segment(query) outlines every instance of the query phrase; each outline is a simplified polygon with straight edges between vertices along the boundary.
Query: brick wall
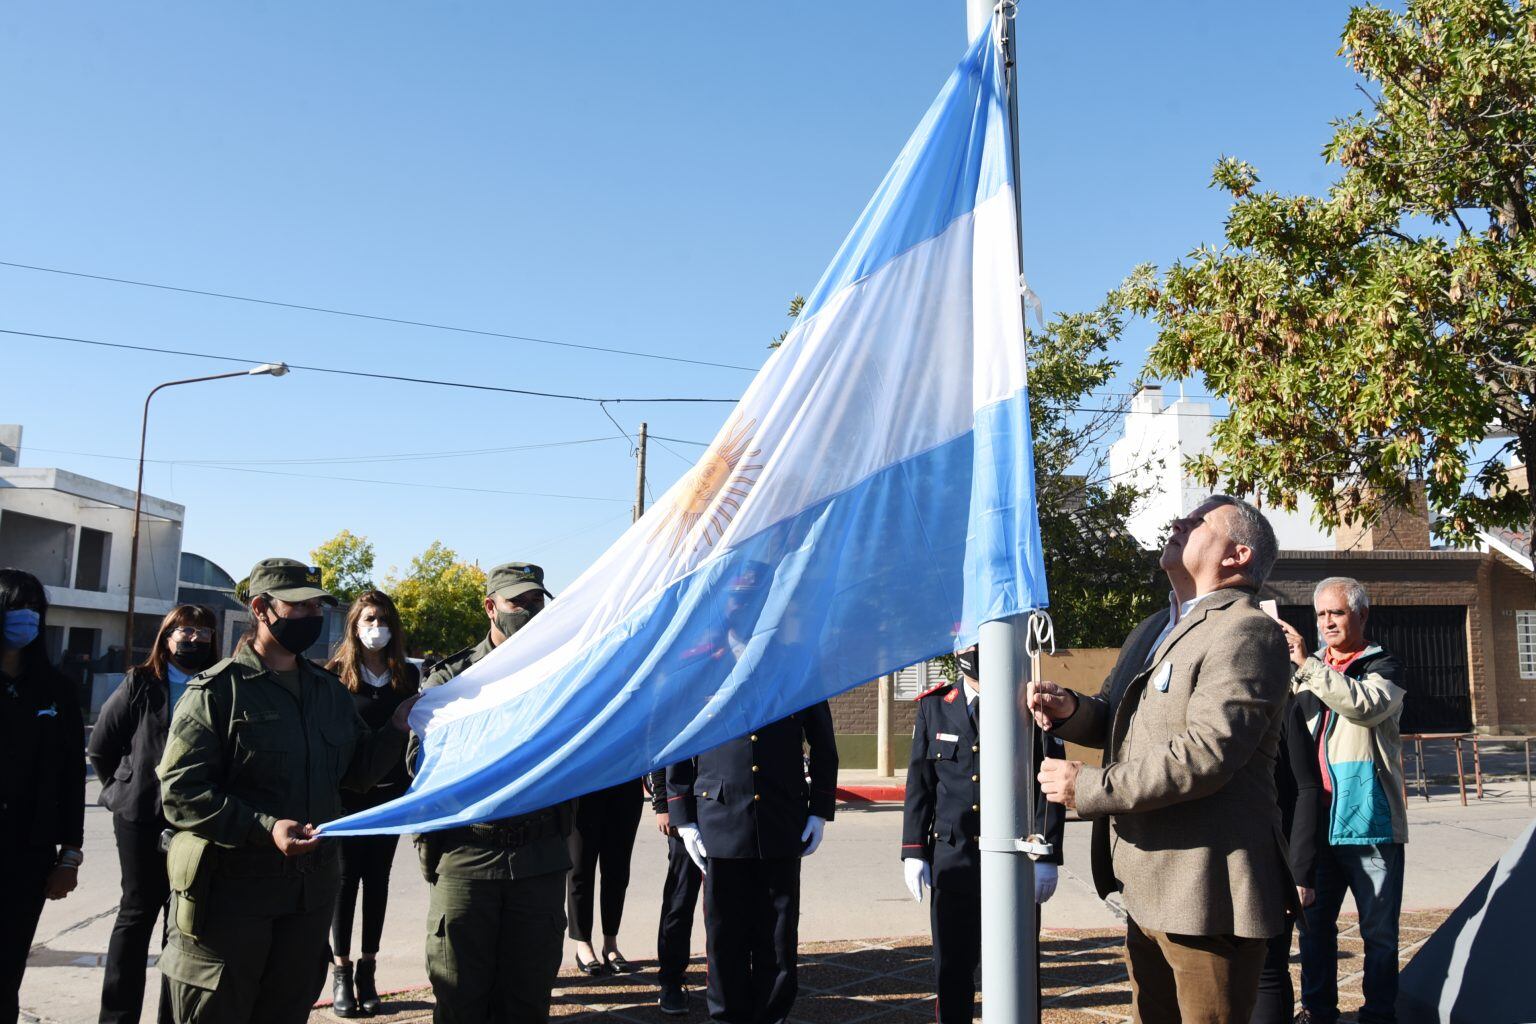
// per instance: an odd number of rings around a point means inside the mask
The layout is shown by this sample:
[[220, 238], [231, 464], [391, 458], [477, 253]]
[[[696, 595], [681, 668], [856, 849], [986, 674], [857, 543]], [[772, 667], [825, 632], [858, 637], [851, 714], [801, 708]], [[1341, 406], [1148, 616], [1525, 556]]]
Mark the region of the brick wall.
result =
[[1536, 609], [1536, 590], [1529, 575], [1501, 557], [1490, 561], [1488, 580], [1491, 613], [1488, 645], [1491, 650], [1491, 661], [1497, 668], [1497, 687], [1491, 698], [1489, 731], [1503, 733], [1536, 733], [1536, 680], [1521, 679], [1519, 668], [1516, 619], [1516, 611]]
[[[830, 699], [829, 703], [833, 717], [835, 730], [838, 734], [876, 735], [878, 722], [877, 682], [871, 681]], [[892, 736], [910, 737], [915, 719], [916, 701], [894, 700], [892, 708]]]

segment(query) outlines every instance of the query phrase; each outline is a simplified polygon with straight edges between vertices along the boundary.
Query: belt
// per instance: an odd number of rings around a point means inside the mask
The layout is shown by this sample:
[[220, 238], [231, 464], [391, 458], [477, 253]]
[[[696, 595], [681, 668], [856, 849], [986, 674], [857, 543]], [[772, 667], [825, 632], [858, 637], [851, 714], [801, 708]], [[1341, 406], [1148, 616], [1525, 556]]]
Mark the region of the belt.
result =
[[544, 839], [563, 836], [560, 815], [552, 808], [535, 813], [499, 821], [482, 823], [446, 830], [441, 834], [451, 842], [461, 842], [503, 849], [516, 849]]

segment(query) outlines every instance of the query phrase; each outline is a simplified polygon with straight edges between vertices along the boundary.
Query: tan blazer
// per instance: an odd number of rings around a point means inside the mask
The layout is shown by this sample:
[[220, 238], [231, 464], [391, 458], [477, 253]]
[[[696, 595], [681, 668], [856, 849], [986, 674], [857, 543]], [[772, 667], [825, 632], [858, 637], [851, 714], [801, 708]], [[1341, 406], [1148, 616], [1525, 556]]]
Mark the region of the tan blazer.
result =
[[1141, 928], [1180, 934], [1266, 938], [1279, 932], [1296, 898], [1287, 863], [1274, 780], [1275, 761], [1289, 687], [1290, 665], [1282, 632], [1246, 590], [1232, 588], [1206, 595], [1148, 658], [1148, 650], [1167, 621], [1168, 612], [1159, 612], [1133, 630], [1099, 696], [1079, 698], [1076, 712], [1051, 730], [1066, 740], [1105, 749], [1103, 767], [1082, 767], [1076, 785], [1076, 806], [1081, 817], [1094, 819], [1094, 877], [1101, 896], [1120, 888], [1127, 911]]

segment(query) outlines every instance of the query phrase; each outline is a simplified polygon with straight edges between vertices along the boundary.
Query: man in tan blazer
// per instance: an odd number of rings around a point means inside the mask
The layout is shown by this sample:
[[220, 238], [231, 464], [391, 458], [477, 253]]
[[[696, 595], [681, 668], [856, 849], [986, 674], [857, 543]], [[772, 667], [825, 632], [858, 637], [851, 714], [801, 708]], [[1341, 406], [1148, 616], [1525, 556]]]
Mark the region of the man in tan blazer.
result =
[[1267, 938], [1281, 931], [1296, 896], [1285, 858], [1273, 772], [1290, 677], [1287, 649], [1280, 627], [1259, 609], [1254, 594], [1274, 564], [1275, 533], [1259, 511], [1245, 502], [1218, 494], [1175, 523], [1159, 562], [1173, 586], [1169, 609], [1147, 618], [1131, 633], [1098, 697], [1080, 696], [1049, 682], [1030, 683], [1028, 705], [1041, 726], [1066, 740], [1105, 749], [1102, 768], [1058, 759], [1045, 760], [1038, 778], [1047, 797], [1094, 821], [1092, 868], [1101, 897], [1120, 889], [1127, 914], [1127, 949], [1136, 1022], [1247, 1024], [1253, 1008]]

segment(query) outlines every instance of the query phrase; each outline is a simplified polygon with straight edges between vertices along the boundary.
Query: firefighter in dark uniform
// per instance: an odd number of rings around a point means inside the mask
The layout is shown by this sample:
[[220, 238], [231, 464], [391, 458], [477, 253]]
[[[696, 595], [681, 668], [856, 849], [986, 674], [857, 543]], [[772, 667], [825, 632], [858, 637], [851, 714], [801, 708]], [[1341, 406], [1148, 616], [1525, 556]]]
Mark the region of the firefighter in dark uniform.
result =
[[[548, 1020], [552, 989], [559, 970], [564, 940], [566, 875], [571, 866], [568, 847], [575, 802], [567, 802], [535, 812], [421, 835], [415, 839], [430, 892], [426, 945], [427, 967], [435, 998], [434, 1021], [444, 1024], [526, 1024]], [[540, 566], [509, 562], [490, 570], [483, 607], [489, 621], [488, 635], [479, 644], [446, 658], [424, 679], [423, 690], [443, 685], [489, 654], [542, 610], [549, 595]], [[418, 750], [414, 737], [408, 762], [415, 768]]]
[[324, 605], [336, 600], [320, 587], [320, 571], [288, 559], [266, 559], [256, 565], [247, 581], [252, 628], [233, 654], [192, 679], [176, 704], [158, 773], [165, 817], [175, 831], [167, 855], [167, 872], [173, 895], [170, 937], [158, 965], [170, 982], [172, 1007], [177, 1024], [303, 1023], [324, 983], [329, 923], [340, 882], [339, 847], [315, 835], [314, 825], [342, 816], [341, 786], [366, 792], [401, 758], [411, 700], [403, 702], [391, 721], [375, 732], [358, 717], [351, 696], [337, 678], [302, 656], [321, 638]]
[[690, 944], [697, 902], [703, 876], [670, 821], [666, 783], [667, 770], [663, 768], [649, 773], [647, 781], [659, 830], [668, 838], [668, 858], [657, 937], [657, 978], [660, 989], [658, 1005], [662, 1013], [673, 1016], [687, 1015], [689, 1004], [683, 985], [690, 956]]
[[[923, 888], [931, 886], [930, 917], [937, 1004], [936, 1019], [941, 1024], [972, 1021], [975, 997], [975, 973], [981, 956], [980, 813], [980, 686], [977, 647], [957, 653], [962, 682], [938, 686], [919, 697], [906, 788], [901, 856], [909, 891], [921, 902]], [[1036, 789], [1034, 834], [1042, 835], [1053, 850], [1035, 863], [1035, 901], [1042, 905], [1055, 891], [1062, 848], [1065, 815], [1061, 805], [1047, 803]], [[1033, 780], [1044, 757], [1065, 757], [1060, 739], [1043, 733], [1035, 748], [1035, 765], [1027, 777]], [[1004, 714], [1008, 711], [1006, 692], [997, 699]]]

